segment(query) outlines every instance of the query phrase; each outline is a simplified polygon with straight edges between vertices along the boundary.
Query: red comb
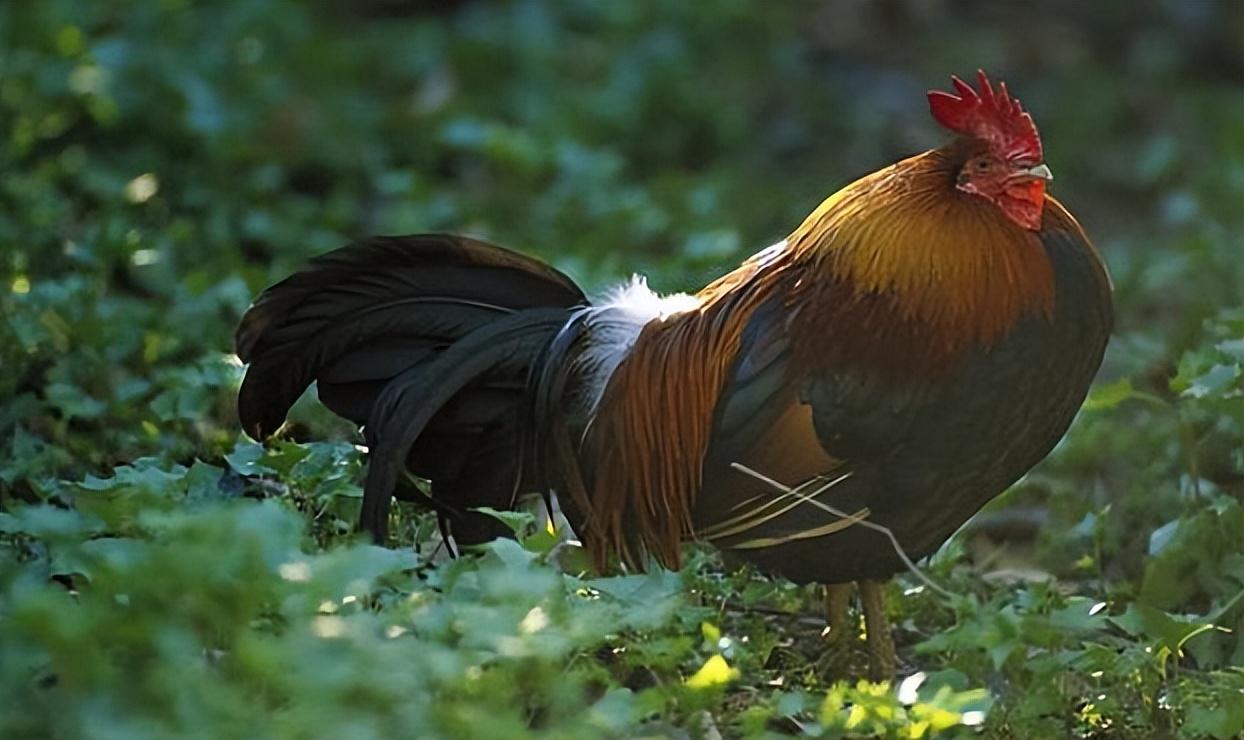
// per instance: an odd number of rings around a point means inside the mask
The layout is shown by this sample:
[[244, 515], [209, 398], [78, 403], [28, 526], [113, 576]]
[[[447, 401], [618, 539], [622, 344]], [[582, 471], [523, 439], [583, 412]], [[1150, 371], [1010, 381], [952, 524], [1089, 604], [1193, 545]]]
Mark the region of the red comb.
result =
[[1019, 100], [1010, 96], [1004, 83], [1000, 83], [996, 94], [984, 70], [977, 70], [979, 92], [955, 76], [951, 78], [959, 96], [941, 91], [929, 91], [928, 96], [931, 113], [938, 122], [950, 130], [980, 139], [988, 143], [1002, 158], [1023, 163], [1038, 164], [1043, 158], [1041, 142], [1033, 118], [1022, 109]]

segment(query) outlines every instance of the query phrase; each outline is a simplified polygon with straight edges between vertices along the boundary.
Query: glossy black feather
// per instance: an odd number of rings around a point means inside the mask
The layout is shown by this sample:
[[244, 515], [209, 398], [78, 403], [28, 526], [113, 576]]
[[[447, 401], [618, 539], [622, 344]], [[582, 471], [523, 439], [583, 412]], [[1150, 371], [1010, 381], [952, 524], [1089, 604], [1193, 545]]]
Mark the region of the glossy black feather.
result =
[[[313, 380], [322, 402], [335, 412], [365, 427], [371, 451], [361, 523], [379, 539], [384, 538], [391, 495], [430, 502], [459, 542], [474, 542], [500, 535], [497, 522], [470, 509], [480, 506], [507, 507], [523, 473], [519, 416], [528, 406], [536, 361], [571, 314], [587, 301], [572, 281], [544, 263], [476, 240], [444, 235], [370, 238], [314, 259], [300, 271], [262, 293], [243, 318], [236, 335], [237, 353], [249, 366], [239, 397], [239, 413], [246, 431], [260, 439], [280, 426], [289, 407]], [[431, 499], [403, 479], [404, 470], [431, 480]]]
[[738, 354], [715, 409], [712, 442], [706, 456], [705, 467], [710, 468], [726, 465], [736, 460], [764, 434], [781, 408], [777, 400], [790, 390], [789, 366], [790, 342], [785, 326], [786, 309], [779, 301], [771, 301], [756, 309], [743, 332]]
[[260, 439], [272, 433], [282, 423], [288, 408], [317, 377], [326, 385], [325, 400], [331, 409], [357, 422], [363, 422], [368, 393], [377, 393], [388, 379], [417, 363], [430, 361], [446, 346], [500, 317], [531, 308], [573, 306], [586, 302], [582, 292], [569, 278], [544, 263], [474, 239], [450, 235], [434, 234], [405, 237], [376, 237], [358, 242], [313, 259], [295, 274], [264, 291], [245, 314], [235, 334], [236, 354], [250, 366], [239, 394], [239, 415], [246, 433]]
[[[451, 346], [433, 361], [405, 371], [394, 378], [376, 399], [367, 432], [371, 453], [360, 522], [380, 543], [386, 538], [390, 498], [415, 443], [433, 419], [449, 401], [487, 373], [523, 378], [528, 375], [530, 366], [568, 318], [567, 311], [553, 308], [527, 310], [498, 320], [478, 329]], [[519, 452], [514, 439], [513, 453]]]

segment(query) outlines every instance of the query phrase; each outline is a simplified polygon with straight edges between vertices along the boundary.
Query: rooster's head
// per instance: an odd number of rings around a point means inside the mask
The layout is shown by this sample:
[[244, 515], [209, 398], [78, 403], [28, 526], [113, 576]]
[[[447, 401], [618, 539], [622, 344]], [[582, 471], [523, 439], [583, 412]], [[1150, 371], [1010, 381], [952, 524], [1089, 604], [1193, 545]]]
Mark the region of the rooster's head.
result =
[[979, 91], [956, 77], [951, 78], [958, 95], [941, 91], [929, 91], [928, 98], [932, 115], [942, 126], [980, 143], [957, 172], [956, 187], [961, 191], [985, 198], [1000, 208], [1007, 217], [1025, 229], [1040, 230], [1046, 183], [1052, 179], [1052, 174], [1043, 161], [1042, 145], [1033, 119], [1008, 92], [1005, 83], [1000, 83], [996, 92], [984, 71], [978, 70], [977, 76]]

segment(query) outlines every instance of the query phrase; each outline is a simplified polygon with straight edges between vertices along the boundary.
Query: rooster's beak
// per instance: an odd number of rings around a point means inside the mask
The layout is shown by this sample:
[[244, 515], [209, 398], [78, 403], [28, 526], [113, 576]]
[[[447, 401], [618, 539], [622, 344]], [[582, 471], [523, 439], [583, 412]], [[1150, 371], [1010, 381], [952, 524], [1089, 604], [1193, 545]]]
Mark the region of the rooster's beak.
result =
[[1018, 175], [1043, 180], [1048, 182], [1053, 180], [1053, 174], [1047, 165], [1043, 163], [1027, 169], [1019, 170]]

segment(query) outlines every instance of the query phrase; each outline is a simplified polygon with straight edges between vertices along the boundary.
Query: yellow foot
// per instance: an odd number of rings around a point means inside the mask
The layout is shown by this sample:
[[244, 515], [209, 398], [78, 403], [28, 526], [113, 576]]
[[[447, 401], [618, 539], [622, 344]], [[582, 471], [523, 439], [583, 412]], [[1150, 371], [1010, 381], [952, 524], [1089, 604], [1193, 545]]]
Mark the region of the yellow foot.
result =
[[869, 679], [875, 682], [894, 680], [897, 668], [897, 656], [886, 609], [885, 583], [878, 581], [860, 581], [858, 584], [865, 625], [867, 647], [869, 658]]
[[824, 598], [829, 631], [828, 638], [831, 645], [849, 645], [851, 641], [858, 637], [858, 633], [855, 629], [849, 613], [849, 607], [855, 584], [847, 583], [826, 585]]
[[851, 616], [849, 604], [858, 585], [859, 599], [864, 621], [865, 642], [868, 658], [868, 678], [875, 682], [894, 680], [897, 668], [897, 657], [886, 609], [885, 583], [878, 581], [860, 581], [856, 583], [829, 584], [825, 586], [825, 604], [828, 626], [828, 648], [821, 664], [835, 674], [841, 675], [850, 671], [859, 637], [858, 623]]
[[828, 627], [826, 651], [818, 661], [818, 671], [827, 676], [838, 677], [850, 674], [854, 656], [859, 637], [858, 625], [850, 613], [850, 605], [856, 584], [850, 582], [838, 584], [827, 584], [825, 587], [824, 600]]

